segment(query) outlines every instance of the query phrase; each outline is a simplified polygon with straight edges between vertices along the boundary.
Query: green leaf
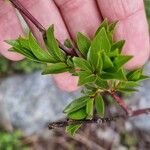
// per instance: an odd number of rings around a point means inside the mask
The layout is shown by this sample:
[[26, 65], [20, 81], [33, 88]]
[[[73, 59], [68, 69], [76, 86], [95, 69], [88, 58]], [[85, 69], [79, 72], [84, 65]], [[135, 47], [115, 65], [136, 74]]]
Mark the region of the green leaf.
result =
[[105, 28], [106, 32], [108, 29], [108, 19], [106, 17], [104, 20], [100, 25], [97, 30], [95, 34], [95, 36], [99, 33], [102, 28]]
[[89, 71], [93, 71], [92, 67], [88, 62], [88, 61], [82, 58], [76, 57], [74, 57], [73, 60], [74, 64], [76, 68], [80, 68], [82, 70]]
[[73, 64], [72, 57], [71, 56], [67, 56], [67, 61], [66, 62], [68, 66], [73, 67], [74, 67], [74, 62]]
[[88, 61], [90, 61], [90, 62], [93, 66], [93, 67], [97, 66], [99, 59], [99, 55], [101, 51], [102, 53], [103, 49], [105, 52], [109, 52], [110, 50], [110, 48], [111, 46], [106, 33], [105, 28], [102, 28], [100, 31], [93, 40], [91, 44], [91, 48], [89, 49], [88, 56]]
[[124, 72], [123, 69], [118, 70], [117, 72], [111, 73], [107, 73], [109, 72], [102, 73], [101, 78], [104, 79], [108, 79], [106, 80], [111, 79], [124, 80], [126, 81], [127, 80]]
[[127, 79], [130, 81], [138, 81], [136, 80], [140, 79], [141, 75], [142, 75], [142, 71], [143, 69], [141, 67], [140, 69], [134, 70], [128, 73], [127, 75]]
[[141, 75], [139, 79], [136, 81], [141, 81], [146, 80], [150, 78], [149, 76]]
[[20, 37], [19, 36], [18, 41], [21, 47], [25, 48], [29, 50], [30, 50], [29, 41], [29, 39], [25, 39], [25, 38]]
[[108, 57], [110, 56], [106, 56], [108, 55], [104, 52], [103, 54], [102, 52], [103, 65], [103, 69], [105, 69], [113, 67], [113, 64], [110, 58]]
[[103, 118], [105, 113], [105, 107], [103, 99], [101, 95], [99, 95], [95, 98], [95, 102], [96, 110], [98, 114], [101, 118]]
[[86, 106], [87, 101], [90, 99], [88, 96], [85, 96], [81, 97], [77, 99], [76, 99], [70, 103], [70, 104], [66, 106], [63, 112], [66, 113], [70, 113], [78, 110], [79, 109], [80, 109], [85, 106]]
[[91, 119], [93, 116], [93, 106], [94, 102], [93, 99], [89, 99], [87, 102], [86, 107], [86, 112], [88, 116], [87, 115], [87, 119]]
[[69, 71], [71, 69], [64, 63], [54, 63], [56, 64], [52, 64], [46, 67], [42, 73], [43, 75], [48, 74], [55, 74]]
[[122, 50], [125, 43], [125, 40], [121, 40], [116, 42], [111, 46], [111, 51], [113, 51], [117, 49], [119, 49], [120, 54]]
[[39, 62], [44, 63], [42, 62], [35, 57], [32, 52], [31, 52], [27, 50], [22, 48], [23, 49], [19, 49], [15, 47], [11, 47], [13, 48], [9, 49], [9, 51], [16, 52], [25, 56], [29, 59], [33, 61]]
[[109, 32], [115, 33], [114, 32], [114, 31], [118, 22], [119, 21], [114, 21], [116, 22], [112, 22], [109, 26]]
[[46, 33], [46, 37], [45, 42], [47, 46], [47, 48], [50, 54], [56, 59], [60, 61], [65, 61], [66, 56], [65, 55], [60, 49], [56, 39], [55, 40], [54, 31], [54, 27], [52, 24], [48, 29]]
[[78, 84], [79, 86], [89, 83], [94, 82], [96, 80], [96, 76], [90, 72], [85, 71], [81, 71], [77, 74], [79, 75], [79, 80]]
[[108, 86], [108, 82], [106, 80], [102, 80], [100, 77], [98, 77], [95, 82], [96, 85], [102, 89], [106, 89], [110, 86]]
[[134, 57], [132, 56], [128, 56], [120, 55], [116, 57], [113, 62], [115, 67], [117, 70], [121, 68], [119, 67], [121, 67], [125, 64], [131, 59]]
[[69, 112], [68, 117], [71, 119], [77, 120], [81, 120], [85, 118], [86, 118], [87, 114], [86, 113], [86, 108], [82, 108], [78, 110], [70, 113]]
[[119, 88], [118, 91], [125, 93], [131, 93], [139, 91], [137, 90], [139, 89], [129, 88]]
[[87, 56], [87, 54], [91, 44], [91, 42], [87, 37], [82, 34], [83, 33], [78, 32], [77, 35], [77, 44], [78, 48], [83, 55], [86, 56]]
[[66, 130], [64, 130], [72, 136], [76, 135], [75, 134], [81, 126], [81, 124], [77, 125], [72, 125], [66, 126]]
[[117, 86], [117, 88], [129, 88], [141, 86], [136, 82], [134, 81], [121, 81]]
[[119, 49], [114, 49], [116, 50], [110, 51], [109, 56], [110, 57], [114, 57], [119, 56]]
[[45, 51], [40, 47], [30, 32], [29, 37], [29, 45], [33, 54], [40, 60], [46, 62], [54, 62], [56, 61], [52, 58], [54, 57], [52, 57]]
[[64, 43], [64, 45], [68, 48], [73, 48], [73, 45], [71, 40], [70, 39], [66, 39]]
[[20, 49], [21, 47], [18, 41], [19, 40], [5, 40], [6, 43], [16, 48]]

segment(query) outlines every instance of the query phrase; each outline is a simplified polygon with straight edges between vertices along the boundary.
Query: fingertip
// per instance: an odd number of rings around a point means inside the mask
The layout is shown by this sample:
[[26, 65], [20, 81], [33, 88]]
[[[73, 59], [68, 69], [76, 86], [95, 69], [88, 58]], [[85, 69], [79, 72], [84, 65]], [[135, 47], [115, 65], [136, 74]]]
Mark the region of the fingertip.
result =
[[64, 73], [62, 73], [54, 75], [53, 74], [54, 80], [56, 83], [56, 84], [60, 90], [68, 92], [72, 92], [77, 90], [80, 88], [77, 86], [78, 82], [78, 77], [72, 76], [70, 73], [66, 72]]

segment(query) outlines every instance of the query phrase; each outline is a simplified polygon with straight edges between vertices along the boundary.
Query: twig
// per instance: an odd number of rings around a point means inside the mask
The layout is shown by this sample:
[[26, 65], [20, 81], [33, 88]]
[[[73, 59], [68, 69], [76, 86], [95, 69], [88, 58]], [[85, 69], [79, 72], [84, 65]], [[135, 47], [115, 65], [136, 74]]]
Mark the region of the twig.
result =
[[133, 117], [138, 116], [143, 114], [147, 114], [150, 113], [150, 108], [144, 108], [146, 109], [141, 109], [133, 111], [132, 110], [132, 114], [120, 115], [115, 116], [107, 118], [94, 118], [91, 120], [68, 120], [55, 122], [51, 123], [48, 125], [49, 129], [51, 129], [63, 127], [70, 125], [85, 124], [89, 124], [93, 123], [100, 124], [100, 125], [104, 123], [108, 123], [116, 120], [117, 119], [122, 118], [127, 119], [129, 117]]
[[127, 115], [131, 115], [132, 114], [132, 110], [125, 104], [124, 100], [123, 100], [118, 96], [117, 96], [115, 92], [109, 92], [109, 94], [114, 98], [114, 102], [115, 100], [126, 113]]
[[[19, 10], [20, 13], [25, 16], [38, 28], [41, 33], [42, 33], [43, 37], [44, 38], [46, 34], [46, 29], [41, 25], [43, 24], [40, 24], [38, 20], [34, 17], [32, 15], [18, 0], [10, 0], [10, 1], [14, 6], [17, 10]], [[67, 49], [62, 43], [57, 40], [58, 43], [60, 48], [68, 55], [75, 56], [77, 56], [77, 54], [75, 50], [73, 49]]]
[[126, 116], [113, 116], [115, 117], [105, 118], [97, 118], [97, 117], [90, 120], [68, 120], [55, 122], [51, 123], [48, 125], [49, 129], [51, 129], [63, 127], [70, 125], [85, 124], [93, 124], [91, 123], [101, 124], [107, 122], [115, 121], [117, 118], [122, 118]]

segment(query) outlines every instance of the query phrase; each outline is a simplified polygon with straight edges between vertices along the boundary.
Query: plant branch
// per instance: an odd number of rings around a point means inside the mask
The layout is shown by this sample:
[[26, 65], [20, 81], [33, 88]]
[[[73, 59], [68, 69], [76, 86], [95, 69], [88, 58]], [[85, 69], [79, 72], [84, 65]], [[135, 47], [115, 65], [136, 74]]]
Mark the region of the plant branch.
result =
[[150, 108], [144, 108], [146, 109], [141, 109], [133, 111], [132, 114], [121, 115], [117, 115], [112, 117], [106, 118], [97, 118], [97, 117], [90, 120], [68, 120], [55, 122], [51, 123], [48, 125], [49, 129], [53, 129], [63, 127], [70, 125], [85, 124], [91, 124], [93, 123], [101, 125], [101, 124], [105, 123], [109, 123], [118, 119], [122, 119], [120, 118], [126, 119], [130, 117], [134, 117], [144, 114], [149, 114], [150, 112]]
[[[32, 15], [18, 0], [9, 0], [14, 6], [18, 11], [19, 9], [19, 11], [22, 15], [27, 17], [38, 29], [41, 33], [42, 33], [43, 37], [44, 38], [46, 34], [46, 29], [41, 25], [43, 24], [40, 24], [38, 20], [33, 16]], [[61, 43], [61, 42], [57, 40], [58, 43], [61, 50], [62, 49], [67, 55], [76, 56], [77, 56], [77, 54], [75, 50], [73, 49], [68, 49], [62, 44]]]
[[133, 113], [131, 109], [126, 105], [123, 99], [122, 99], [118, 96], [117, 96], [115, 92], [109, 92], [109, 94], [114, 98], [114, 102], [115, 100], [126, 113], [127, 115], [131, 115]]
[[70, 125], [85, 124], [89, 124], [94, 123], [101, 124], [107, 122], [115, 121], [115, 119], [122, 117], [124, 116], [113, 116], [115, 117], [107, 118], [100, 118], [96, 117], [90, 120], [68, 120], [55, 122], [51, 123], [48, 125], [49, 129], [51, 129], [63, 127]]

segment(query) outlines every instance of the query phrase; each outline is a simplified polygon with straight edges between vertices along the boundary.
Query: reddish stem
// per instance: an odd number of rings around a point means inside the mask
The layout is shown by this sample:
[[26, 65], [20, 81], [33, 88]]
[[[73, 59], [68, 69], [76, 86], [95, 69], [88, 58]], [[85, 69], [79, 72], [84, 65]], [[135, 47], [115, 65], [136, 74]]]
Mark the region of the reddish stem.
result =
[[112, 92], [110, 93], [109, 93], [120, 106], [122, 109], [123, 107], [123, 110], [128, 114], [126, 115], [131, 115], [132, 114], [132, 110], [127, 106], [123, 99], [122, 99], [113, 92]]
[[[10, 0], [10, 1], [14, 6], [18, 11], [19, 9], [19, 11], [22, 15], [27, 17], [39, 30], [42, 34], [44, 38], [45, 36], [46, 30], [38, 21], [35, 17], [33, 17], [31, 13], [17, 0]], [[57, 39], [60, 48], [68, 55], [75, 56], [77, 56], [77, 54], [75, 50], [73, 49], [68, 49], [62, 44]]]
[[146, 114], [150, 113], [150, 108], [144, 108], [146, 109], [141, 109], [133, 111], [131, 115], [132, 117], [137, 116], [142, 114]]

